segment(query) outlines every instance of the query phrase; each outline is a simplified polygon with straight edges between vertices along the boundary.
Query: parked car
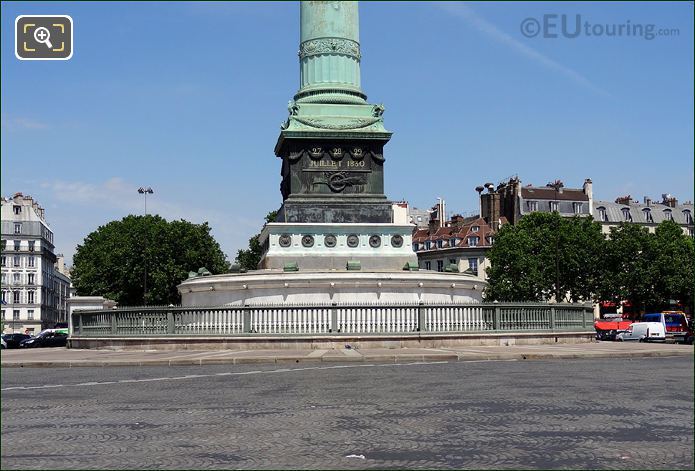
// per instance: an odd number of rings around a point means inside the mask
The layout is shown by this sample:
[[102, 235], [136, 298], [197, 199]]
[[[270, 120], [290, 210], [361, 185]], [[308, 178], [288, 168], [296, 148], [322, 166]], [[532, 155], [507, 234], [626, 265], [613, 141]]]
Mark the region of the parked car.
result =
[[62, 332], [57, 331], [54, 329], [48, 329], [41, 332], [35, 337], [24, 340], [20, 344], [21, 349], [22, 348], [51, 347], [63, 347], [67, 345], [68, 335]]
[[667, 338], [673, 339], [678, 342], [683, 342], [686, 340], [689, 329], [689, 325], [687, 317], [682, 311], [664, 311], [660, 313], [649, 313], [642, 316], [642, 322], [659, 322], [664, 326]]
[[633, 321], [623, 318], [619, 315], [607, 315], [602, 319], [596, 320], [594, 323], [594, 327], [596, 331], [596, 340], [615, 340], [618, 333], [625, 331], [632, 323]]
[[16, 333], [12, 333], [8, 334], [3, 334], [2, 337], [6, 344], [6, 348], [19, 348], [21, 342], [27, 339], [31, 338], [31, 336], [26, 334]]
[[665, 341], [666, 337], [666, 333], [663, 324], [656, 322], [637, 322], [630, 325], [626, 331], [617, 334], [616, 340], [621, 341], [637, 341], [641, 342], [656, 341]]
[[6, 343], [4, 339], [4, 335], [3, 338], [0, 339], [0, 349], [6, 349], [7, 347]]

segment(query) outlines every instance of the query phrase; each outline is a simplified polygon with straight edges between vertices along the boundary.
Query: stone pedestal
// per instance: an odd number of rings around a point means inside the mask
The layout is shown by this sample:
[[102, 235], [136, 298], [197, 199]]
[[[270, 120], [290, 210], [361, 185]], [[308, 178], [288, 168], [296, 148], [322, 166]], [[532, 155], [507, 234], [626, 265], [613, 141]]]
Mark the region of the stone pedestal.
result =
[[417, 265], [417, 257], [412, 248], [412, 224], [380, 224], [358, 223], [333, 224], [325, 223], [271, 223], [266, 225], [261, 234], [259, 240], [265, 251], [260, 268], [267, 269], [282, 269], [287, 263], [296, 263], [300, 271], [317, 269], [326, 270], [346, 270], [347, 262], [359, 262], [360, 270], [386, 270], [401, 271], [408, 262]]
[[374, 307], [408, 303], [440, 303], [444, 306], [448, 303], [465, 303], [480, 302], [485, 284], [471, 275], [449, 273], [396, 271], [388, 272], [357, 272], [322, 270], [313, 270], [285, 273], [278, 270], [260, 270], [247, 273], [217, 275], [188, 279], [178, 286], [183, 306], [266, 305], [286, 304], [299, 306], [316, 304], [347, 303], [361, 304]]

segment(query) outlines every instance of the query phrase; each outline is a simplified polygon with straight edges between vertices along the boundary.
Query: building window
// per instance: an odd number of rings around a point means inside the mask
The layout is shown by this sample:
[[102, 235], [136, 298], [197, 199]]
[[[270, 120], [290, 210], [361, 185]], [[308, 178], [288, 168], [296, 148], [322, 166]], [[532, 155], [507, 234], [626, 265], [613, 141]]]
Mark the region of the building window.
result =
[[20, 247], [21, 241], [17, 240], [15, 240], [14, 243], [14, 250], [16, 251], [20, 251]]
[[7, 280], [6, 273], [3, 272], [1, 275], [1, 283], [2, 285], [6, 285], [7, 284]]
[[12, 280], [14, 285], [19, 285], [20, 283], [20, 273], [13, 273], [13, 280]]
[[582, 213], [582, 203], [580, 202], [574, 202], [573, 205], [573, 210], [575, 215], [578, 215]]
[[645, 217], [645, 221], [648, 223], [652, 223], [654, 222], [653, 219], [650, 209], [645, 209], [644, 208], [643, 213]]
[[14, 234], [20, 234], [22, 233], [21, 228], [22, 230], [22, 226], [21, 223], [15, 223], [14, 226]]
[[6, 312], [3, 308], [3, 310], [1, 310], [2, 320], [6, 320]]
[[430, 242], [429, 240], [425, 242], [425, 248], [426, 250], [430, 250], [431, 248], [431, 240]]
[[494, 237], [491, 236], [487, 238], [489, 245], [493, 245], [494, 243]]
[[20, 299], [20, 291], [16, 290], [18, 291], [13, 291], [13, 302], [14, 304], [18, 304], [21, 302]]
[[29, 246], [29, 250], [30, 252], [34, 252], [35, 250], [35, 241], [30, 241], [28, 242]]
[[0, 265], [4, 267], [5, 265], [6, 267], [6, 256], [2, 255], [4, 256], [0, 256]]
[[19, 267], [20, 265], [20, 256], [17, 255], [13, 257], [13, 266], [15, 267]]
[[1, 299], [3, 304], [6, 304], [7, 302], [7, 291], [3, 290], [2, 293], [2, 297]]
[[28, 304], [34, 304], [35, 300], [35, 292], [33, 291], [28, 291], [28, 301], [27, 299]]
[[436, 243], [437, 248], [443, 248], [443, 241], [441, 240], [437, 240]]
[[457, 263], [456, 259], [449, 259], [449, 264], [452, 265], [456, 265]]
[[34, 320], [34, 311], [35, 310], [31, 309], [27, 311], [27, 319], [30, 320]]
[[475, 236], [471, 237], [468, 237], [468, 246], [473, 247], [477, 247], [479, 242], [479, 237]]
[[630, 210], [629, 208], [623, 208], [622, 211], [624, 219], [624, 221], [628, 222], [632, 222], [633, 221]]
[[13, 209], [15, 215], [19, 215], [21, 212], [21, 206], [17, 205], [15, 205], [14, 204]]
[[431, 263], [430, 261], [426, 261], [425, 264], [425, 269], [427, 270], [431, 270]]
[[20, 318], [20, 311], [18, 310], [13, 310], [13, 319], [14, 321], [18, 321]]
[[691, 225], [693, 224], [693, 220], [691, 212], [688, 210], [684, 210], [683, 213], [685, 221], [686, 224]]
[[29, 285], [33, 285], [35, 284], [34, 279], [35, 275], [33, 273], [29, 273], [28, 276], [28, 283]]
[[444, 261], [442, 260], [437, 260], [437, 271], [439, 272], [443, 272], [444, 268]]
[[28, 257], [28, 267], [32, 267], [32, 269], [35, 265], [35, 258], [33, 255]]
[[474, 273], [472, 274], [478, 275], [478, 259], [476, 258], [468, 258], [469, 269]]
[[7, 241], [3, 239], [2, 241], [1, 239], [1, 247], [3, 251], [6, 250], [7, 245]]
[[452, 238], [450, 239], [449, 240], [449, 245], [450, 247], [454, 247], [456, 246], [458, 241], [457, 240], [456, 238]]
[[538, 210], [538, 202], [536, 201], [527, 201], [527, 209], [529, 212], [533, 212]]
[[607, 222], [608, 220], [607, 216], [606, 209], [605, 207], [599, 207], [598, 209], [597, 207], [599, 218], [599, 220], [603, 222]]
[[471, 229], [472, 232], [479, 232], [480, 227], [478, 226], [472, 226]]
[[665, 219], [668, 220], [672, 221], [673, 220], [672, 211], [667, 209], [668, 210], [664, 210]]
[[549, 204], [549, 208], [551, 212], [557, 212], [558, 210], [558, 202], [554, 201], [550, 201]]

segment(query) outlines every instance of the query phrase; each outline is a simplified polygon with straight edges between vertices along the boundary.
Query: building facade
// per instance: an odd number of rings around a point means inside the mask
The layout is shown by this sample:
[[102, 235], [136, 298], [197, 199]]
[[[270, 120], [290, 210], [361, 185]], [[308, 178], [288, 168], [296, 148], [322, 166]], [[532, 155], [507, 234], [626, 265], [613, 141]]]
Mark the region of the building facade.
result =
[[682, 204], [678, 203], [677, 199], [669, 194], [662, 194], [662, 201], [655, 201], [645, 196], [642, 203], [632, 199], [630, 195], [617, 198], [614, 202], [608, 201], [593, 201], [593, 216], [595, 220], [601, 223], [603, 234], [609, 234], [611, 227], [615, 227], [622, 223], [629, 223], [638, 224], [647, 228], [650, 232], [654, 232], [659, 223], [668, 220], [676, 222], [687, 236], [693, 236], [693, 203], [688, 201]]
[[521, 218], [528, 214], [536, 212], [558, 212], [563, 217], [582, 216], [588, 216], [592, 214], [593, 204], [593, 189], [591, 180], [587, 178], [581, 188], [565, 188], [560, 179], [545, 186], [522, 185], [521, 180], [516, 176], [495, 186], [490, 182], [476, 188], [480, 198], [480, 215], [494, 226], [498, 225], [499, 220], [503, 217], [512, 224], [518, 223]]
[[[430, 217], [428, 227], [416, 227], [413, 234], [413, 249], [418, 257], [418, 265], [420, 269], [438, 271], [451, 271], [469, 273], [485, 281], [489, 261], [485, 255], [494, 242], [494, 235], [497, 229], [486, 220], [478, 215], [467, 217], [456, 215], [447, 221], [445, 202], [440, 198], [436, 205], [428, 212]], [[502, 218], [497, 221], [497, 228], [506, 222], [506, 218]]]
[[56, 270], [57, 257], [54, 252], [53, 234], [45, 218], [45, 210], [30, 196], [17, 193], [12, 197], [1, 199], [1, 237], [2, 245], [0, 266], [2, 275], [2, 319], [4, 332], [22, 332], [37, 333], [43, 329], [67, 322], [67, 298], [69, 294], [70, 279], [65, 275]]

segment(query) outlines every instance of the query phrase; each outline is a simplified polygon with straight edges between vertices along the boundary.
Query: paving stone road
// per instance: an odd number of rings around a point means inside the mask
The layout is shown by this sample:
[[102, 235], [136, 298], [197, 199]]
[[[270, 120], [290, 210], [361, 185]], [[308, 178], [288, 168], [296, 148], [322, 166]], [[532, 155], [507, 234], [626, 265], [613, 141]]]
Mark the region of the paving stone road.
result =
[[335, 469], [387, 468], [566, 469], [693, 469], [693, 357], [684, 356], [667, 358], [454, 362], [397, 364], [237, 365], [120, 367], [102, 368], [2, 368], [1, 469], [166, 469], [330, 468]]

